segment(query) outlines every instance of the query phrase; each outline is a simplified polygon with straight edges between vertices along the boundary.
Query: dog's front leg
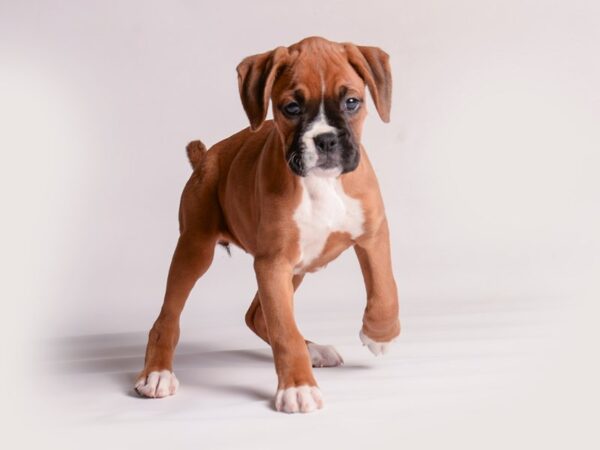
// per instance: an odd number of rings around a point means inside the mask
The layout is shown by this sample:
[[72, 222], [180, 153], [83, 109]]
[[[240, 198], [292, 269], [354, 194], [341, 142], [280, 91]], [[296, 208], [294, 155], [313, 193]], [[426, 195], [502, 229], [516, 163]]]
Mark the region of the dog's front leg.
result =
[[263, 312], [268, 334], [269, 340], [273, 353], [278, 380], [278, 387], [275, 402], [276, 410], [290, 413], [313, 411], [322, 407], [322, 398], [313, 375], [310, 357], [304, 339], [296, 325], [293, 312], [293, 300], [292, 265], [284, 258], [269, 256], [271, 257], [256, 257], [254, 266], [257, 278], [260, 303]]
[[392, 340], [400, 334], [399, 310], [397, 289], [392, 270], [388, 225], [385, 219], [373, 235], [367, 236], [356, 243], [355, 249], [363, 274], [367, 295], [367, 304], [363, 318], [363, 324], [360, 333], [360, 340], [376, 355], [385, 354]]

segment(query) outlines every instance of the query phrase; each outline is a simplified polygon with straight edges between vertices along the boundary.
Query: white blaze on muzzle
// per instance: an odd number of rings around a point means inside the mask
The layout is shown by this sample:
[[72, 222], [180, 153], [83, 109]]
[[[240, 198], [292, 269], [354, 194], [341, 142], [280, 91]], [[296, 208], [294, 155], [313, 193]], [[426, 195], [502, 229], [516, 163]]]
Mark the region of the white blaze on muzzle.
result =
[[313, 169], [317, 164], [318, 158], [318, 154], [314, 139], [318, 135], [332, 132], [337, 134], [337, 129], [328, 123], [324, 110], [324, 105], [322, 99], [319, 112], [302, 136], [301, 139], [303, 146], [303, 164], [306, 171]]

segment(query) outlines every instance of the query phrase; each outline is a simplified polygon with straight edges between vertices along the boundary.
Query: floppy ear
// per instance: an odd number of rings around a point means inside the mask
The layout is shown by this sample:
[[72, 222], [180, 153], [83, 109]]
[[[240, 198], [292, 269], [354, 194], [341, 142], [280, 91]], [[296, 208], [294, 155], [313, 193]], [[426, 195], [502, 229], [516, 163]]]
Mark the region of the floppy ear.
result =
[[288, 55], [288, 50], [284, 47], [279, 47], [272, 51], [247, 57], [237, 67], [239, 91], [242, 103], [250, 122], [250, 127], [254, 132], [260, 128], [266, 117], [273, 84], [280, 68]]
[[389, 122], [390, 117], [392, 86], [391, 70], [389, 63], [389, 55], [378, 47], [357, 46], [353, 44], [345, 44], [345, 47], [349, 62], [365, 82], [368, 87], [379, 115], [384, 122]]

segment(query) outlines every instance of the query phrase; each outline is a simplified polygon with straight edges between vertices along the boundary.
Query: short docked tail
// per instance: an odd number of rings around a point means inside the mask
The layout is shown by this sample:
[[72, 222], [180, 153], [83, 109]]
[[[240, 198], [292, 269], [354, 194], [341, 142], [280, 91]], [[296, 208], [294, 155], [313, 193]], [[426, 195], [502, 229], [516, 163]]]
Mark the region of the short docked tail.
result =
[[206, 147], [200, 140], [196, 140], [189, 143], [186, 148], [187, 155], [191, 165], [194, 170], [201, 164], [205, 157], [207, 151]]

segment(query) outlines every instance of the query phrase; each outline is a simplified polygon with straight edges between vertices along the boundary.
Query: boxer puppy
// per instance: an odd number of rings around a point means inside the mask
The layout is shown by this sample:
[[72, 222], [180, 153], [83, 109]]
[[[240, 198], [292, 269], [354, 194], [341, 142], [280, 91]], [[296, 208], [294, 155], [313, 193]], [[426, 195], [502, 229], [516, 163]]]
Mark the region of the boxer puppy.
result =
[[[158, 398], [174, 394], [179, 386], [173, 371], [173, 355], [179, 336], [179, 317], [192, 287], [211, 265], [216, 245], [232, 243], [253, 255], [258, 290], [246, 315], [246, 322], [250, 329], [271, 346], [278, 380], [275, 404], [276, 410], [287, 412], [310, 412], [324, 406], [311, 366], [336, 366], [344, 362], [333, 347], [319, 345], [304, 339], [294, 320], [293, 295], [307, 273], [323, 267], [350, 246], [354, 248], [364, 277], [367, 299], [360, 334], [361, 341], [376, 355], [385, 353], [389, 344], [400, 332], [397, 290], [392, 270], [388, 226], [376, 177], [361, 141], [362, 126], [366, 116], [365, 84], [369, 90], [379, 115], [384, 122], [389, 122], [392, 83], [388, 55], [379, 48], [332, 42], [312, 36], [296, 44], [246, 58], [237, 67], [240, 97], [251, 126], [212, 146], [209, 152], [199, 140], [188, 144], [187, 153], [194, 170], [182, 193], [180, 209], [180, 235], [170, 267], [163, 306], [149, 334], [144, 367], [134, 388], [142, 396]], [[268, 103], [272, 102], [273, 120], [266, 120]]]

